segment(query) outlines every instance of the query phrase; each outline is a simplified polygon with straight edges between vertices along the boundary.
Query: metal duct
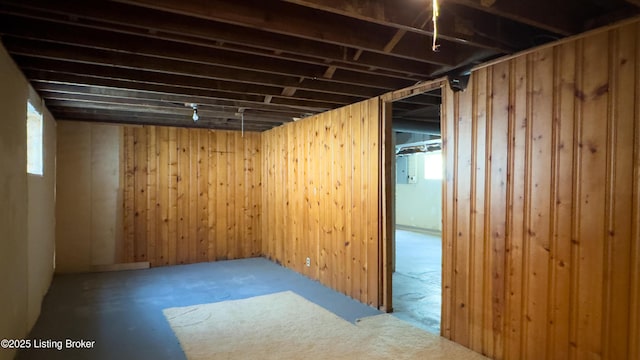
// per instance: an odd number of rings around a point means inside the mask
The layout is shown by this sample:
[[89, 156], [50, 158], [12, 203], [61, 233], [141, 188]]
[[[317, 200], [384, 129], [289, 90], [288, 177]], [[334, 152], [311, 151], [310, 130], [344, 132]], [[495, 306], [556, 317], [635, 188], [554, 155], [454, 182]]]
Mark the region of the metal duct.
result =
[[441, 135], [440, 124], [437, 122], [428, 122], [409, 120], [392, 120], [392, 129], [397, 132], [414, 133], [418, 133], [432, 135]]

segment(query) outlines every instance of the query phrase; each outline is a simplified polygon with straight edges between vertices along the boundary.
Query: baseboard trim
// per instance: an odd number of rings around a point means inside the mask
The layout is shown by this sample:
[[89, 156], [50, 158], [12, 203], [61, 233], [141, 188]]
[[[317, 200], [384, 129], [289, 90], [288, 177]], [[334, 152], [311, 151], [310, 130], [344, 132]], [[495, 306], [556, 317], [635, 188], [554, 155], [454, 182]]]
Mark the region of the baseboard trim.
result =
[[147, 269], [151, 266], [149, 262], [135, 262], [131, 263], [126, 263], [103, 265], [93, 265], [91, 268], [91, 272], [102, 272], [121, 271], [134, 270]]

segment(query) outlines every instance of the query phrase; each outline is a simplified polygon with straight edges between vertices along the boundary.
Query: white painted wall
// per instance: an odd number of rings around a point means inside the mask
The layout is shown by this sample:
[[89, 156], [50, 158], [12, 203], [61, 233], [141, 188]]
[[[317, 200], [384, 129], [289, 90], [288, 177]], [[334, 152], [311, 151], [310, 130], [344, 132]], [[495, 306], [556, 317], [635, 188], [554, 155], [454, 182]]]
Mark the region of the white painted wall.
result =
[[424, 180], [424, 153], [417, 153], [415, 154], [407, 155], [411, 174], [411, 163], [415, 165], [416, 184], [396, 184], [396, 225], [403, 226], [407, 226], [432, 231], [440, 232], [442, 228], [442, 180]]
[[[46, 116], [44, 127], [45, 172], [43, 177], [33, 178], [26, 172], [27, 151], [26, 132], [27, 101], [30, 96], [29, 84], [1, 44], [0, 46], [0, 205], [0, 277], [0, 338], [16, 339], [26, 337], [39, 315], [42, 298], [49, 287], [53, 272], [53, 262], [55, 223], [54, 212], [55, 150], [55, 124], [50, 116]], [[12, 359], [16, 351], [0, 349], [0, 360]], [[39, 103], [40, 99], [32, 93], [31, 97], [32, 103]]]
[[111, 265], [118, 262], [118, 239], [122, 239], [122, 202], [120, 184], [120, 149], [122, 138], [122, 126], [73, 121], [58, 121], [57, 133], [58, 143], [57, 154], [58, 158], [56, 215], [57, 219], [56, 236], [56, 272], [61, 273], [83, 272], [91, 271], [93, 265]]
[[[27, 175], [28, 195], [28, 221], [27, 225], [28, 247], [28, 328], [32, 328], [40, 314], [41, 303], [50, 285], [54, 271], [55, 233], [55, 202], [56, 158], [56, 122], [46, 108], [39, 109], [43, 114], [43, 131], [44, 137], [43, 156], [44, 172], [43, 176]], [[37, 94], [32, 90], [30, 99], [37, 99]]]

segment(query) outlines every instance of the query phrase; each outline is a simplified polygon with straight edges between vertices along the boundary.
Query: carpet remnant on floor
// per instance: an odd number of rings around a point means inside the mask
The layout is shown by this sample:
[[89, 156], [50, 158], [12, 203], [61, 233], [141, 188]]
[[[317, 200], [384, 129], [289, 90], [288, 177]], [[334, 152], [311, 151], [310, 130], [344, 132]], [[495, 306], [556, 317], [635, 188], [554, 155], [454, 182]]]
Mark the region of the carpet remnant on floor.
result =
[[188, 360], [220, 359], [459, 359], [464, 360], [487, 359], [481, 355], [443, 338], [426, 332], [387, 314], [363, 318], [353, 324], [292, 292], [288, 291], [257, 297], [162, 310], [176, 335]]

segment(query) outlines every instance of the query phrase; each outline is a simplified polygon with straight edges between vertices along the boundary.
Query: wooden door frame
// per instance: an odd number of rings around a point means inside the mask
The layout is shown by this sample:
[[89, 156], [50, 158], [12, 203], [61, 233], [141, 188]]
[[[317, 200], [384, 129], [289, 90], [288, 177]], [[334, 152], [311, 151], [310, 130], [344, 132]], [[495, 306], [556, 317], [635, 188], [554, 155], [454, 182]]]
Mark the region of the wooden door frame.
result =
[[[394, 254], [393, 247], [395, 235], [395, 178], [394, 143], [392, 127], [392, 102], [400, 100], [440, 88], [444, 90], [446, 85], [446, 78], [440, 78], [391, 92], [380, 96], [379, 107], [379, 163], [379, 237], [379, 273], [378, 282], [380, 310], [388, 313], [393, 312], [392, 291], [393, 258]], [[441, 117], [441, 128], [442, 126], [442, 115]]]

